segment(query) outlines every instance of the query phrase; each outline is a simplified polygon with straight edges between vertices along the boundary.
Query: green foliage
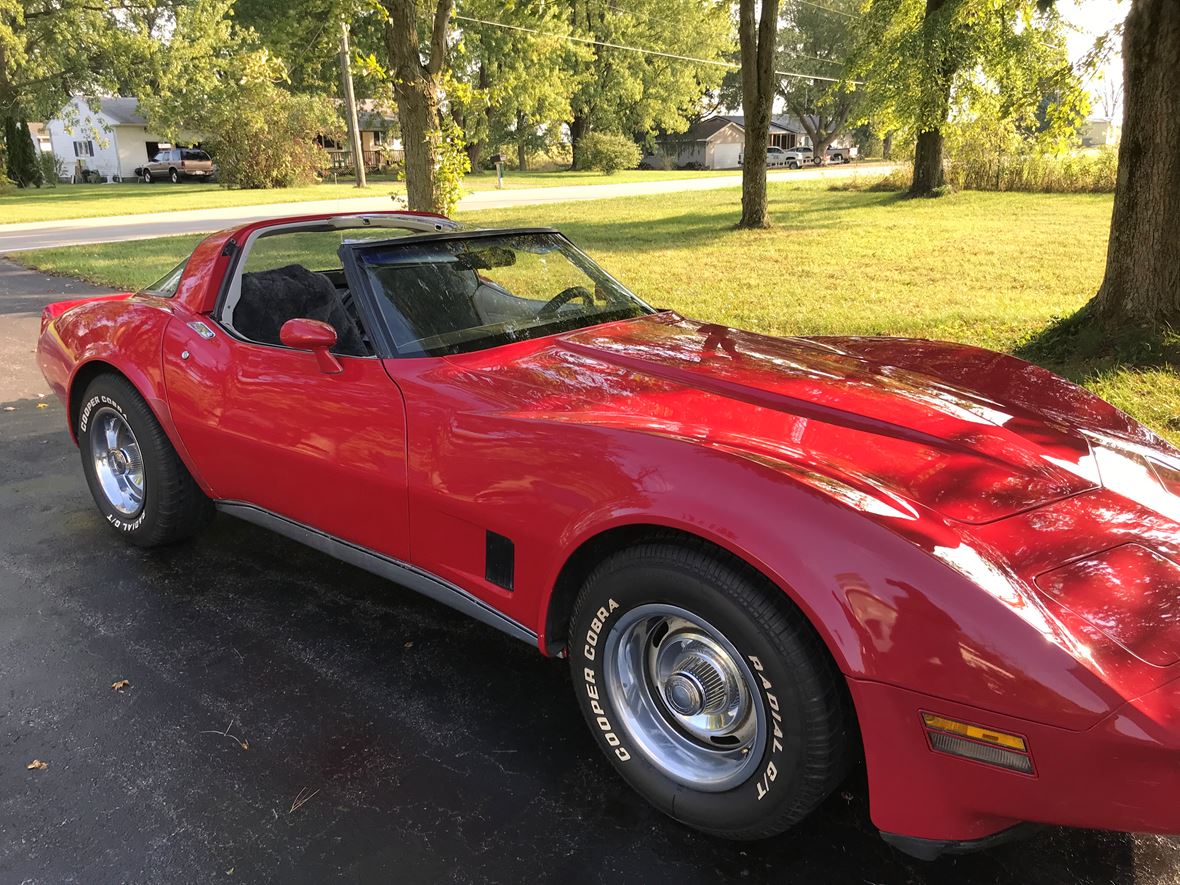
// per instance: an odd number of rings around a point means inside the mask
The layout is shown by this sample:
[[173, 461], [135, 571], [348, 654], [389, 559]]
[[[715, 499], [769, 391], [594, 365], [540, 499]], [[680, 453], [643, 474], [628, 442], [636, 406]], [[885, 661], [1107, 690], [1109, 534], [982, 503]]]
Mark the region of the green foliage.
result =
[[717, 66], [628, 52], [604, 44], [657, 48], [664, 52], [711, 60], [726, 60], [734, 51], [731, 3], [713, 0], [629, 0], [624, 4], [611, 0], [581, 0], [569, 3], [574, 34], [596, 41], [591, 57], [580, 68], [583, 78], [571, 101], [575, 117], [587, 130], [639, 133], [655, 130], [683, 132], [698, 112], [702, 96], [720, 86], [724, 69]]
[[465, 148], [463, 133], [454, 121], [444, 118], [441, 126], [438, 156], [439, 161], [435, 171], [434, 192], [435, 210], [445, 215], [451, 215], [463, 193], [463, 177], [470, 169], [470, 160]]
[[475, 153], [481, 157], [498, 152], [507, 144], [524, 149], [526, 158], [534, 152], [546, 153], [561, 140], [562, 125], [572, 120], [571, 96], [589, 74], [586, 66], [593, 53], [588, 47], [562, 39], [571, 32], [568, 11], [557, 4], [531, 0], [505, 3], [498, 0], [467, 0], [460, 5], [463, 15], [543, 32], [539, 34], [464, 21], [461, 39], [454, 45], [447, 96], [454, 118], [461, 124], [467, 141], [476, 147]]
[[40, 187], [43, 182], [43, 173], [37, 157], [38, 150], [32, 141], [27, 122], [9, 116], [4, 119], [5, 169], [6, 177], [22, 188], [33, 186]]
[[44, 184], [56, 187], [65, 173], [66, 167], [66, 162], [51, 151], [45, 151], [37, 150], [38, 159], [42, 174]]
[[258, 44], [257, 34], [235, 26], [231, 17], [234, 0], [196, 0], [178, 11], [171, 37], [155, 58], [156, 91], [141, 98], [140, 108], [156, 130], [179, 141], [190, 141], [196, 134], [215, 157], [222, 184], [248, 188], [290, 187], [308, 182], [329, 163], [327, 155], [315, 140], [317, 136], [342, 137], [345, 125], [328, 97], [292, 93], [287, 88], [286, 66]]
[[850, 57], [849, 76], [862, 82], [860, 116], [882, 132], [897, 130], [910, 134], [945, 129], [948, 123], [963, 125], [978, 120], [1000, 124], [1005, 131], [1036, 140], [1041, 148], [1063, 152], [1090, 108], [1080, 73], [1070, 65], [1065, 46], [1065, 26], [1057, 13], [1035, 0], [948, 0], [928, 6], [925, 0], [867, 0], [863, 8], [855, 50]]
[[201, 120], [201, 129], [206, 134], [205, 141], [218, 165], [220, 178], [223, 184], [247, 188], [290, 187], [309, 183], [318, 171], [326, 167], [329, 161], [325, 151], [314, 141], [314, 133], [339, 134], [340, 121], [333, 105], [320, 97], [292, 94], [267, 81], [260, 81], [227, 95]]
[[946, 144], [948, 157], [947, 180], [955, 189], [1065, 193], [1113, 193], [1117, 176], [1117, 149], [1107, 148], [1084, 152], [1055, 152], [1036, 139], [1022, 138], [994, 121], [978, 119], [967, 125], [950, 127]]
[[609, 175], [623, 169], [631, 169], [637, 166], [641, 158], [641, 152], [635, 142], [625, 136], [611, 133], [594, 132], [584, 136], [581, 142], [580, 159], [583, 168], [597, 170]]

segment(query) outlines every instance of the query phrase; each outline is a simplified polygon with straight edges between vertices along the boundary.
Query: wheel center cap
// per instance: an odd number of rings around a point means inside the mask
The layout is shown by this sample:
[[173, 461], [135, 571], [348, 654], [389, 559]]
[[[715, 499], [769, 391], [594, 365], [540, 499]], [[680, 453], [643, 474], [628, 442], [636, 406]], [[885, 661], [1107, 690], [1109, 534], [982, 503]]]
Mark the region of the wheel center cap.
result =
[[108, 464], [111, 470], [117, 475], [122, 475], [126, 473], [129, 466], [129, 460], [125, 452], [121, 449], [111, 450], [108, 456]]
[[672, 674], [664, 683], [664, 695], [670, 707], [677, 713], [684, 716], [694, 716], [700, 713], [703, 707], [703, 692], [701, 687], [691, 675], [680, 673]]

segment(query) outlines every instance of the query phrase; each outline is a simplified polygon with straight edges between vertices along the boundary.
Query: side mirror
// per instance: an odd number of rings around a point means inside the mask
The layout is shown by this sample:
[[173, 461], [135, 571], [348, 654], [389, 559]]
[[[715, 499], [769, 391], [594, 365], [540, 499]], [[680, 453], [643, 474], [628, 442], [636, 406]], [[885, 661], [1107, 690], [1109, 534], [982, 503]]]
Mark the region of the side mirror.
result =
[[337, 345], [337, 335], [335, 329], [327, 323], [309, 318], [297, 318], [289, 320], [282, 325], [279, 336], [282, 344], [290, 348], [301, 350], [310, 350], [315, 356], [321, 372], [328, 374], [335, 374], [343, 372], [343, 366], [330, 350]]

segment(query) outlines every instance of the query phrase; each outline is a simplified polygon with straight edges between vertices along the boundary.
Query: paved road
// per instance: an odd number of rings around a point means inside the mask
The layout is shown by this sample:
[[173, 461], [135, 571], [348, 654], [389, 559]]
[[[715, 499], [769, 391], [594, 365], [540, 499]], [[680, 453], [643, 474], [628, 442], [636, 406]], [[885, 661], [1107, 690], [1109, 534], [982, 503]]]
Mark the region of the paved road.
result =
[[[233, 207], [62, 221], [0, 225], [0, 253], [58, 246], [120, 241], [220, 230], [233, 225], [277, 216], [316, 212], [363, 213], [394, 208], [390, 196], [380, 196], [295, 203], [279, 203], [260, 206]], [[593, 185], [576, 185], [496, 191], [492, 190], [469, 194], [460, 201], [459, 208], [464, 211], [515, 206], [724, 188], [740, 184], [740, 175], [719, 175], [685, 179]], [[875, 163], [872, 167], [842, 166], [773, 172], [767, 176], [773, 181], [793, 181], [848, 177], [856, 174], [881, 175], [895, 167]], [[380, 192], [382, 186], [376, 185], [372, 190]]]
[[[160, 551], [140, 551], [116, 539], [93, 507], [58, 403], [39, 409], [7, 371], [0, 378], [0, 422], [0, 883], [375, 882], [850, 883], [953, 885], [1165, 885], [1180, 882], [1180, 841], [1097, 832], [1049, 830], [1027, 842], [925, 865], [885, 847], [869, 823], [863, 774], [858, 773], [798, 830], [764, 843], [732, 844], [695, 834], [651, 810], [618, 779], [596, 749], [576, 708], [566, 664], [393, 585], [245, 523], [223, 516], [195, 541]], [[66, 281], [0, 273], [0, 329], [59, 295]], [[0, 365], [30, 362], [29, 338], [0, 340]], [[43, 771], [25, 769], [33, 758], [49, 763]]]

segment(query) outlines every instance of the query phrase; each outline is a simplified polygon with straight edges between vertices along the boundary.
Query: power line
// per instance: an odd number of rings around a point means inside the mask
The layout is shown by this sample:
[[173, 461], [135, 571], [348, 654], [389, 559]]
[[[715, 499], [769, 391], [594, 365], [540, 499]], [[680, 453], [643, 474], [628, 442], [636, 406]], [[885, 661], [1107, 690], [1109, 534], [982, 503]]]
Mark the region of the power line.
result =
[[835, 14], [851, 18], [858, 18], [857, 15], [807, 0], [794, 0], [796, 2]]
[[[455, 19], [499, 28], [578, 43], [660, 57], [735, 70], [740, 70], [740, 64], [717, 60], [705, 59], [656, 50], [647, 49], [595, 39], [545, 32], [538, 29], [482, 19], [460, 14], [454, 14]], [[775, 75], [808, 80], [817, 80], [829, 82], [842, 82], [844, 78], [839, 78], [788, 71], [774, 71]]]
[[[646, 13], [618, 5], [610, 0], [602, 0], [603, 6], [619, 13], [629, 15], [641, 21], [652, 24], [653, 20], [650, 13]], [[788, 48], [783, 48], [779, 50], [794, 57], [818, 61], [829, 64], [844, 65], [842, 61], [799, 52]]]

